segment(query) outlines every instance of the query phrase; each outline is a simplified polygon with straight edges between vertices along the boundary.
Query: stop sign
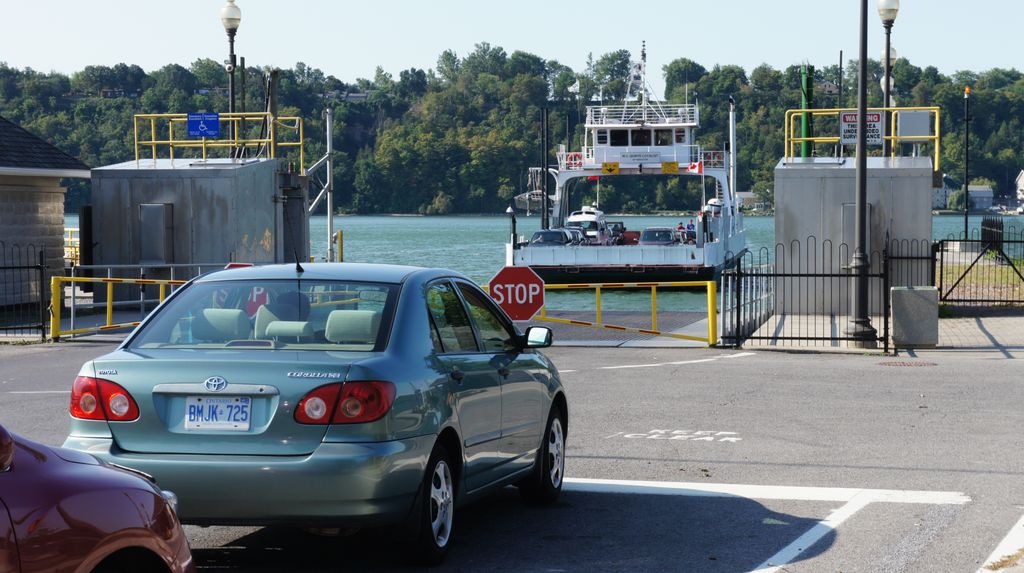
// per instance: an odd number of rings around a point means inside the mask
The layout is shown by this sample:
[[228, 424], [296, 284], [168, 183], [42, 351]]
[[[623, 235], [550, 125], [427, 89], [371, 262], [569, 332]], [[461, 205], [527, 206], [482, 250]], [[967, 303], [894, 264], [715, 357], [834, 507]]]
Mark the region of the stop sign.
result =
[[489, 283], [489, 294], [513, 320], [528, 320], [544, 306], [544, 282], [531, 268], [523, 266], [507, 266], [498, 272]]

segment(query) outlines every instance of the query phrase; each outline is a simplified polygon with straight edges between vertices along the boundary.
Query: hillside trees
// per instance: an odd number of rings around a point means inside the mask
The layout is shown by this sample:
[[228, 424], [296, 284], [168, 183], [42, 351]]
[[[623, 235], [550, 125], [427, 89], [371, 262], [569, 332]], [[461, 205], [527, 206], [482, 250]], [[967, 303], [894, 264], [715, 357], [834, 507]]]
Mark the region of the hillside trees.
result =
[[[557, 146], [579, 149], [587, 105], [620, 104], [633, 73], [631, 52], [624, 49], [590, 57], [581, 71], [538, 55], [481, 43], [465, 56], [448, 50], [440, 54], [433, 70], [410, 68], [394, 73], [378, 68], [373, 77], [341, 80], [301, 62], [279, 72], [278, 111], [305, 119], [307, 162], [324, 154], [324, 110], [330, 106], [334, 115], [335, 203], [342, 210], [363, 213], [393, 212], [442, 213], [502, 212], [514, 195], [526, 191], [526, 171], [541, 162], [539, 140], [542, 109], [549, 109], [551, 144], [547, 164], [554, 164]], [[215, 59], [199, 59], [186, 66], [171, 64], [147, 73], [136, 65], [90, 66], [70, 75], [15, 69], [0, 62], [0, 114], [96, 167], [134, 158], [133, 114], [225, 110], [227, 77]], [[959, 71], [946, 77], [933, 66], [920, 66], [902, 58], [893, 64], [894, 94], [899, 105], [941, 107], [942, 170], [955, 179], [963, 179], [964, 85], [971, 84], [971, 176], [994, 180], [998, 195], [1012, 195], [1014, 181], [1024, 162], [1024, 75], [1016, 70]], [[705, 65], [680, 57], [661, 68], [668, 103], [700, 102], [702, 126], [697, 141], [706, 149], [726, 148], [729, 96], [736, 98], [739, 188], [770, 197], [776, 164], [783, 155], [782, 127], [785, 110], [800, 107], [799, 64], [777, 69], [765, 63], [749, 71], [730, 64]], [[611, 178], [600, 181], [602, 207], [609, 211], [698, 209], [703, 191], [696, 180], [669, 177]], [[820, 66], [817, 79], [843, 80], [843, 97], [816, 95], [818, 108], [856, 105], [857, 61], [850, 61], [842, 71], [835, 65]], [[246, 72], [246, 110], [259, 112], [266, 105], [265, 68], [250, 66]], [[869, 61], [869, 106], [881, 106], [880, 62]], [[575, 186], [574, 202], [597, 200], [597, 182], [583, 181]], [[75, 181], [68, 200], [69, 209], [85, 198], [89, 182]], [[836, 125], [823, 120], [815, 127], [824, 135]]]

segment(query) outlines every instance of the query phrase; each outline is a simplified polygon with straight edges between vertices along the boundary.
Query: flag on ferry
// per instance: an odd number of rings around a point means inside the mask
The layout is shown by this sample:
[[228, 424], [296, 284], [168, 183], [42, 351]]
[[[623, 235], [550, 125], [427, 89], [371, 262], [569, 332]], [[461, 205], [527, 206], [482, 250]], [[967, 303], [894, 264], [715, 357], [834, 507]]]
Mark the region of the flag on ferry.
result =
[[699, 174], [703, 174], [703, 161], [698, 162], [690, 163], [687, 169], [688, 172], [693, 173]]

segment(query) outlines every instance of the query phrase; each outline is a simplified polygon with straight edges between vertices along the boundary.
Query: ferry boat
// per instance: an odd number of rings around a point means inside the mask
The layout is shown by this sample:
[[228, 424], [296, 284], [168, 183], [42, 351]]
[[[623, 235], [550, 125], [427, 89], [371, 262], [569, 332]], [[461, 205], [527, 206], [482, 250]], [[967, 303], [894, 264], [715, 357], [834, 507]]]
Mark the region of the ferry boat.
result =
[[604, 215], [595, 208], [586, 207], [574, 211], [569, 204], [569, 192], [577, 179], [585, 179], [667, 175], [702, 178], [702, 183], [715, 182], [698, 215], [694, 240], [664, 245], [621, 244], [602, 235], [590, 244], [559, 247], [532, 248], [514, 235], [506, 245], [506, 266], [529, 266], [547, 283], [624, 283], [713, 279], [745, 249], [745, 233], [735, 191], [735, 166], [731, 150], [735, 150], [735, 109], [730, 97], [729, 130], [730, 147], [725, 150], [707, 150], [696, 144], [695, 131], [701, 124], [698, 103], [664, 104], [653, 98], [646, 77], [646, 51], [644, 47], [639, 63], [634, 64], [629, 94], [622, 105], [587, 106], [582, 150], [566, 151], [563, 145], [556, 155], [558, 164], [530, 170], [536, 173], [546, 171], [554, 181], [555, 189], [544, 206], [544, 194], [535, 190], [524, 194], [527, 204], [548, 212], [548, 229], [575, 226], [585, 223], [604, 224]]

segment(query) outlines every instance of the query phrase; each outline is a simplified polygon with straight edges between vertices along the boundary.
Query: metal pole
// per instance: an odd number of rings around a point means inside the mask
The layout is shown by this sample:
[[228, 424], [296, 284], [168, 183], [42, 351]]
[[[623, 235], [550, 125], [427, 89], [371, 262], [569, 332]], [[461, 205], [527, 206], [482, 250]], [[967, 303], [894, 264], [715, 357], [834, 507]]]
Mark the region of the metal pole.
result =
[[891, 148], [892, 144], [890, 138], [892, 129], [891, 122], [891, 116], [889, 110], [891, 99], [891, 89], [890, 84], [891, 80], [892, 62], [890, 56], [890, 45], [891, 31], [894, 20], [884, 20], [883, 24], [885, 32], [884, 93], [884, 104], [883, 119], [884, 117], [883, 157], [889, 157], [891, 153]]
[[[801, 105], [802, 109], [807, 110], [813, 108], [813, 87], [814, 67], [805, 64], [801, 68]], [[801, 114], [801, 138], [804, 139], [812, 137], [812, 117], [810, 113], [805, 112]], [[806, 158], [811, 157], [813, 148], [812, 143], [806, 140], [801, 142], [801, 157]]]
[[[232, 117], [228, 124], [229, 128], [229, 138], [233, 141], [235, 137], [235, 130], [233, 114], [235, 113], [235, 76], [236, 56], [234, 50], [234, 41], [236, 30], [227, 30], [229, 41], [229, 57], [227, 70], [229, 75], [229, 113]], [[232, 156], [234, 151], [232, 147]]]
[[541, 142], [542, 149], [541, 160], [541, 174], [543, 178], [542, 190], [543, 190], [542, 212], [541, 229], [548, 229], [550, 224], [550, 205], [548, 179], [549, 175], [547, 170], [548, 166], [548, 108], [545, 106], [542, 111], [542, 119], [541, 123], [542, 127]]
[[326, 153], [327, 161], [326, 168], [327, 172], [326, 179], [326, 196], [327, 222], [327, 261], [331, 262], [335, 261], [335, 252], [333, 242], [334, 239], [333, 210], [333, 133], [332, 110], [329, 105], [324, 111], [326, 122]]
[[867, 176], [866, 121], [867, 89], [867, 23], [868, 7], [867, 0], [861, 0], [858, 97], [858, 125], [856, 149], [856, 198], [855, 245], [850, 267], [854, 274], [854, 287], [851, 324], [847, 327], [847, 334], [856, 339], [859, 347], [874, 347], [877, 331], [872, 327], [868, 311], [868, 273], [870, 261], [867, 251], [867, 191], [866, 180]]
[[969, 227], [968, 218], [970, 205], [969, 196], [969, 129], [970, 111], [969, 98], [971, 90], [970, 86], [965, 86], [964, 95], [964, 233], [963, 240], [969, 240]]
[[738, 191], [737, 180], [736, 159], [737, 155], [736, 142], [736, 117], [735, 102], [734, 98], [730, 95], [729, 100], [729, 192], [728, 197], [730, 210], [739, 206], [734, 203]]

